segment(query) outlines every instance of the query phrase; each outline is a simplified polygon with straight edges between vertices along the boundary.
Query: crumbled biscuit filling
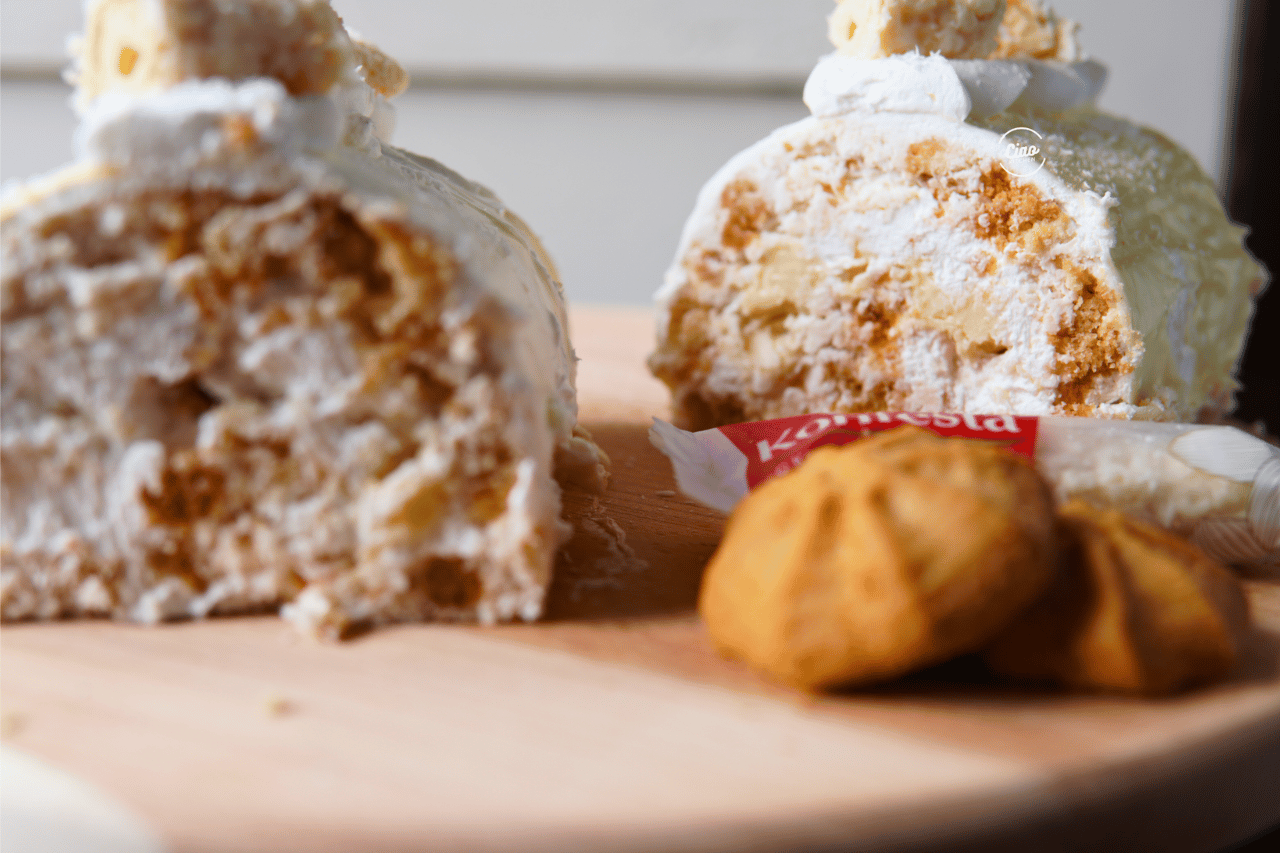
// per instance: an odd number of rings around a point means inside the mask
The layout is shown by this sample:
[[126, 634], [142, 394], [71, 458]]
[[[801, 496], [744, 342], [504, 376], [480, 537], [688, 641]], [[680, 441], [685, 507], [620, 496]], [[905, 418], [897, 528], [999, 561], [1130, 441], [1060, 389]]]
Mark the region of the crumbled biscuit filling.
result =
[[[292, 194], [238, 198], [218, 192], [183, 192], [122, 198], [109, 215], [85, 206], [49, 220], [32, 237], [57, 250], [33, 268], [19, 249], [5, 276], [6, 334], [12, 341], [64, 331], [69, 358], [88, 357], [94, 343], [69, 328], [111, 324], [119, 300], [155, 298], [172, 306], [153, 323], [168, 330], [189, 370], [174, 382], [134, 376], [104, 364], [102, 382], [78, 399], [27, 377], [6, 376], [5, 385], [19, 389], [5, 420], [51, 412], [68, 434], [82, 435], [81, 456], [62, 462], [109, 478], [139, 441], [154, 440], [164, 447], [157, 482], [141, 482], [133, 498], [145, 511], [139, 549], [96, 552], [85, 539], [64, 537], [40, 554], [23, 554], [21, 572], [7, 572], [2, 605], [5, 618], [49, 617], [84, 610], [115, 614], [170, 580], [187, 599], [224, 588], [204, 606], [217, 613], [275, 606], [308, 585], [324, 587], [346, 573], [357, 573], [365, 594], [394, 618], [471, 617], [485, 586], [475, 554], [449, 553], [465, 528], [477, 535], [504, 523], [520, 460], [502, 434], [511, 416], [498, 389], [504, 330], [485, 316], [494, 306], [456, 304], [451, 285], [460, 270], [449, 249], [387, 220], [358, 222], [339, 197]], [[513, 570], [545, 580], [558, 531], [532, 530]], [[392, 480], [407, 477], [430, 450], [446, 466], [396, 498]], [[335, 387], [297, 388], [296, 359], [322, 361]], [[4, 453], [6, 497], [21, 502], [29, 463]], [[78, 312], [56, 281], [93, 280], [99, 287], [91, 304]], [[358, 505], [379, 487], [391, 496], [380, 517], [359, 518]], [[126, 409], [113, 415], [91, 409], [96, 392]], [[202, 319], [178, 329], [188, 309]], [[152, 256], [159, 275], [138, 270]], [[286, 532], [316, 534], [307, 545]], [[359, 389], [340, 386], [352, 375]]]
[[1041, 253], [1064, 237], [1067, 223], [1061, 206], [1055, 202], [1044, 199], [1034, 187], [1027, 183], [1013, 180], [1001, 166], [997, 165], [984, 171], [980, 177], [979, 212], [974, 222], [974, 230], [978, 237], [992, 241], [997, 248], [1003, 250], [1016, 241], [1020, 250]]
[[1115, 319], [1117, 298], [1114, 293], [1103, 288], [1092, 273], [1061, 260], [1061, 265], [1071, 274], [1077, 286], [1072, 319], [1052, 338], [1059, 355], [1059, 382], [1056, 403], [1062, 406], [1067, 414], [1088, 415], [1091, 411], [1088, 398], [1089, 393], [1098, 380], [1118, 372], [1123, 368], [1125, 335]]
[[741, 251], [762, 231], [770, 227], [776, 220], [756, 186], [748, 180], [738, 180], [726, 187], [721, 197], [721, 205], [727, 213], [726, 221], [722, 233], [722, 241], [727, 248]]

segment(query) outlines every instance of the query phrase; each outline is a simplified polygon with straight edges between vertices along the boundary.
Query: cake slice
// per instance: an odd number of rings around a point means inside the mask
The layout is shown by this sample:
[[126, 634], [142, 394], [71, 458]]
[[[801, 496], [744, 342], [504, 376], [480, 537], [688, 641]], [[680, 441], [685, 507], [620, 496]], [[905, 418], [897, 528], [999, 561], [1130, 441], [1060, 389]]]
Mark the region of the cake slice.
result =
[[1160, 134], [1098, 111], [1092, 105], [1106, 72], [1098, 63], [1077, 58], [1073, 27], [1028, 0], [1015, 2], [974, 30], [979, 0], [953, 4], [954, 39], [932, 32], [930, 45], [953, 45], [967, 57], [976, 45], [996, 44], [990, 56], [1021, 58], [969, 60], [916, 52], [888, 55], [925, 0], [850, 1], [862, 17], [832, 32], [854, 34], [813, 70], [804, 95], [814, 115], [785, 127], [733, 158], [702, 188], [659, 296], [658, 342], [649, 366], [672, 390], [675, 421], [689, 429], [810, 412], [893, 410], [1088, 415], [1185, 421], [1225, 413], [1232, 405], [1235, 369], [1263, 272], [1241, 245], [1244, 231], [1227, 220], [1210, 179], [1188, 153]]
[[[491, 193], [437, 163], [380, 142], [374, 105], [390, 93], [397, 66], [347, 37], [326, 3], [287, 0], [104, 2], [92, 6], [81, 68], [83, 114], [75, 165], [6, 193], [3, 204], [2, 518], [0, 610], [5, 620], [99, 615], [142, 622], [279, 608], [306, 632], [333, 637], [379, 623], [428, 619], [495, 621], [538, 617], [558, 546], [567, 536], [556, 476], [599, 489], [606, 478], [605, 457], [576, 424], [575, 371], [561, 286], [551, 260], [532, 232]], [[155, 85], [135, 91], [98, 67], [137, 34], [135, 71], [153, 69]], [[226, 65], [229, 45], [270, 65]]]

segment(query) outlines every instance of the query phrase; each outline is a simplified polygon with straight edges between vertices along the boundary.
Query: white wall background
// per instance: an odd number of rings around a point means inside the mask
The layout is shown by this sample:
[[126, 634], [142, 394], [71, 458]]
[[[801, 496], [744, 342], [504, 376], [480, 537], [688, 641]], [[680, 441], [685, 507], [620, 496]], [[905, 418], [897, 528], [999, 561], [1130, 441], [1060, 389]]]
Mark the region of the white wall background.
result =
[[[828, 50], [824, 22], [833, 0], [658, 0], [624, 3], [595, 0], [447, 0], [333, 0], [348, 25], [401, 60], [413, 74], [414, 86], [398, 100], [397, 145], [428, 155], [491, 187], [539, 231], [558, 262], [572, 301], [645, 303], [658, 285], [698, 188], [728, 157], [780, 125], [805, 115], [799, 91], [815, 59]], [[1222, 151], [1230, 109], [1237, 0], [1056, 0], [1056, 11], [1081, 23], [1083, 46], [1112, 69], [1101, 107], [1162, 130], [1194, 153], [1212, 174], [1223, 177]], [[65, 35], [80, 28], [82, 0], [0, 0], [0, 179], [24, 178], [69, 161], [74, 120], [57, 70], [64, 64]]]

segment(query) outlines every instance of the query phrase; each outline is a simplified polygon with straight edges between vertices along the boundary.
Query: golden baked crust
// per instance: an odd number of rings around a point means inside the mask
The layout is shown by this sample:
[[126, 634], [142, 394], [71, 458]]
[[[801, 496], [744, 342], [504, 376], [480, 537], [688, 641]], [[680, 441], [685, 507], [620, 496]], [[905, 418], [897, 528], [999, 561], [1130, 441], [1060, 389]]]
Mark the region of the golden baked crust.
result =
[[1101, 510], [1075, 500], [1060, 509], [1067, 546], [1059, 576], [1049, 591], [988, 649], [985, 656], [992, 670], [1008, 676], [1056, 683], [1074, 689], [1119, 691], [1153, 695], [1166, 694], [1221, 678], [1232, 670], [1249, 624], [1248, 604], [1239, 582], [1231, 572], [1188, 541], [1114, 510]]
[[938, 437], [906, 426], [847, 446], [819, 448], [791, 473], [767, 482], [745, 498], [732, 514], [724, 539], [705, 573], [698, 607], [719, 650], [749, 662], [777, 679], [804, 689], [879, 681], [982, 647], [1020, 610], [1036, 598], [1052, 579], [1054, 536], [1053, 508], [1047, 486], [1027, 463], [994, 445]]

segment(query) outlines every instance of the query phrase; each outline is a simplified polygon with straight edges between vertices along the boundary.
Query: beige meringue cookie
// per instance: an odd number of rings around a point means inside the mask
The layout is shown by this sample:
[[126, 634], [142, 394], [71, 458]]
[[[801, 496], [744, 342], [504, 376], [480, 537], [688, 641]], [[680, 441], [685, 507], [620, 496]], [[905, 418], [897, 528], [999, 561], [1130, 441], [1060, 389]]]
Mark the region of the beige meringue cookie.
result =
[[1249, 605], [1236, 575], [1186, 540], [1115, 510], [1101, 510], [1079, 500], [1061, 507], [1066, 551], [1058, 577], [1042, 598], [1019, 618], [984, 653], [993, 671], [1009, 676], [1053, 683], [1074, 689], [1163, 695], [1221, 679], [1233, 670], [1250, 630]]
[[1053, 578], [1055, 530], [1049, 487], [1025, 461], [992, 444], [940, 438], [917, 428], [903, 427], [839, 447], [827, 446], [812, 452], [798, 468], [758, 486], [732, 512], [721, 545], [706, 568], [698, 608], [718, 649], [802, 690], [876, 683], [984, 646], [1044, 590]]
[[873, 59], [916, 50], [926, 54], [938, 52], [949, 58], [968, 59], [986, 58], [996, 49], [998, 33], [1006, 8], [1005, 0], [838, 0], [838, 6], [828, 19], [829, 38], [841, 54], [859, 58]]

